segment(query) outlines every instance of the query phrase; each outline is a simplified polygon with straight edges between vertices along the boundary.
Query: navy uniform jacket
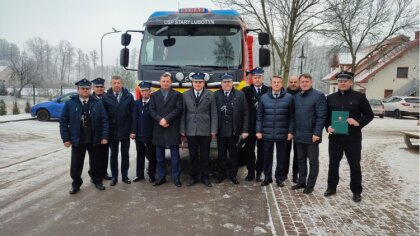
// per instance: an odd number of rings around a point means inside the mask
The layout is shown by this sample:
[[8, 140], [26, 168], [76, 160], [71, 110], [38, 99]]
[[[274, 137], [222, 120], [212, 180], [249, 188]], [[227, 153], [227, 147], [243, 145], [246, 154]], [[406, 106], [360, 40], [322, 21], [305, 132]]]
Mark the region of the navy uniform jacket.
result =
[[150, 115], [149, 111], [150, 101], [144, 106], [142, 100], [140, 99], [135, 102], [136, 108], [137, 126], [136, 137], [136, 141], [146, 142], [150, 142], [152, 141], [154, 121]]
[[103, 97], [102, 100], [106, 109], [109, 121], [110, 135], [110, 139], [118, 140], [129, 139], [130, 133], [136, 134], [136, 119], [135, 104], [134, 99], [131, 93], [127, 89], [123, 88], [121, 97], [119, 103], [113, 93], [111, 87]]
[[355, 91], [351, 89], [342, 93], [339, 91], [328, 96], [327, 99], [328, 110], [327, 111], [327, 120], [325, 126], [327, 129], [331, 124], [331, 117], [332, 111], [349, 111], [349, 118], [353, 118], [358, 122], [360, 126], [355, 126], [349, 125], [348, 127], [349, 135], [339, 134], [330, 134], [328, 139], [335, 141], [362, 141], [362, 136], [361, 129], [373, 120], [374, 116], [373, 112], [365, 94]]
[[[244, 133], [249, 133], [249, 113], [248, 106], [245, 95], [242, 91], [237, 90], [233, 88], [231, 92], [233, 97], [232, 99], [233, 111], [233, 136], [238, 136]], [[224, 91], [221, 89], [215, 92], [214, 94], [216, 102], [216, 106], [218, 114], [218, 128], [219, 128], [218, 132], [220, 135], [220, 130], [222, 126], [221, 117], [224, 115], [221, 109], [223, 105]]]
[[[69, 142], [74, 146], [79, 146], [80, 138], [81, 125], [81, 121], [83, 110], [83, 106], [79, 99], [79, 95], [75, 95], [69, 100], [65, 103], [60, 119], [60, 134], [63, 142]], [[100, 144], [101, 139], [109, 139], [109, 132], [108, 119], [102, 102], [98, 100], [92, 96], [89, 96], [89, 110], [91, 118], [91, 121], [93, 144], [94, 145]]]
[[244, 93], [246, 97], [249, 110], [249, 134], [254, 136], [255, 134], [256, 119], [258, 103], [262, 95], [266, 93], [269, 89], [269, 87], [265, 85], [262, 85], [261, 92], [261, 93], [258, 98], [256, 89], [253, 84], [249, 86], [245, 87], [242, 90]]

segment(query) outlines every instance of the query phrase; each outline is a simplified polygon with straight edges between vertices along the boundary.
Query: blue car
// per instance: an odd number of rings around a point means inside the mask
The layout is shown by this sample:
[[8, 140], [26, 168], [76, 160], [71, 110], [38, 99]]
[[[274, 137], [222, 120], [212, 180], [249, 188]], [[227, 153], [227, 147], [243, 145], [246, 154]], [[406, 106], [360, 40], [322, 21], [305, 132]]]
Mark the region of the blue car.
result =
[[36, 116], [39, 121], [47, 121], [51, 119], [49, 118], [60, 118], [62, 111], [63, 108], [66, 101], [70, 100], [70, 96], [78, 94], [75, 92], [71, 92], [55, 98], [51, 100], [53, 101], [44, 102], [34, 105], [31, 109], [31, 116], [34, 117]]

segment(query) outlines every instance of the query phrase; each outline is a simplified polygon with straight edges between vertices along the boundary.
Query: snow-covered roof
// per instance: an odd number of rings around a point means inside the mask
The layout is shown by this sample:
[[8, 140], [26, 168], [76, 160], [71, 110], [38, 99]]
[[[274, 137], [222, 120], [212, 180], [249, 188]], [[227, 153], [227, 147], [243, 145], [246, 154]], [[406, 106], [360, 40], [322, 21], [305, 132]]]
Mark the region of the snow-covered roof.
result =
[[0, 66], [0, 74], [2, 72], [7, 68], [9, 67], [5, 66]]

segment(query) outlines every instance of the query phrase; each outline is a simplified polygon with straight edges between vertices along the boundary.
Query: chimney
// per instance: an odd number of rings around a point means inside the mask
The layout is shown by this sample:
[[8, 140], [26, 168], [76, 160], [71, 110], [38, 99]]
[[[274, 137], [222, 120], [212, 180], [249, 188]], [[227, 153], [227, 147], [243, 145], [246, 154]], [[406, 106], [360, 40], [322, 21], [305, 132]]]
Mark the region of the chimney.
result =
[[415, 40], [418, 40], [419, 38], [419, 33], [420, 31], [415, 31]]

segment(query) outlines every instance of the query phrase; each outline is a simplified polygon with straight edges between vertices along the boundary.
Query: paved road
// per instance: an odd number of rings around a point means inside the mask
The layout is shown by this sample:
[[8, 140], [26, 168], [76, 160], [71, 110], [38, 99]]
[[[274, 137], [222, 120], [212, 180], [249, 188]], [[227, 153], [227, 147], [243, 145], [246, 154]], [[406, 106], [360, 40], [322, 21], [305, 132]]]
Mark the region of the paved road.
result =
[[[171, 182], [159, 187], [154, 187], [147, 181], [127, 185], [120, 181], [117, 186], [111, 187], [105, 182], [107, 190], [98, 192], [89, 181], [86, 171], [87, 162], [83, 176], [85, 182], [80, 193], [73, 195], [68, 194], [71, 181], [69, 174], [70, 149], [63, 148], [58, 132], [58, 122], [19, 121], [0, 125], [0, 235], [170, 235], [263, 235], [282, 234], [280, 223], [275, 223], [276, 227], [272, 227], [274, 222], [280, 222], [270, 190], [261, 187], [256, 183], [246, 183], [242, 180], [239, 187], [227, 182], [208, 188], [203, 185], [177, 188]], [[134, 177], [134, 162], [135, 146], [131, 145], [131, 160], [130, 177]], [[185, 184], [187, 177], [184, 172], [182, 179]], [[186, 158], [181, 165], [186, 166]], [[243, 168], [239, 174], [244, 175]]]

